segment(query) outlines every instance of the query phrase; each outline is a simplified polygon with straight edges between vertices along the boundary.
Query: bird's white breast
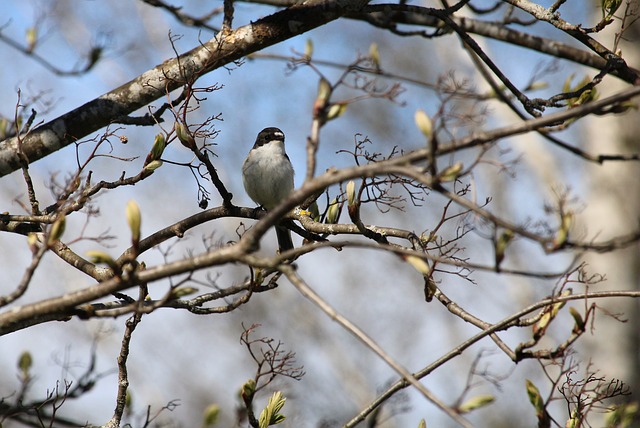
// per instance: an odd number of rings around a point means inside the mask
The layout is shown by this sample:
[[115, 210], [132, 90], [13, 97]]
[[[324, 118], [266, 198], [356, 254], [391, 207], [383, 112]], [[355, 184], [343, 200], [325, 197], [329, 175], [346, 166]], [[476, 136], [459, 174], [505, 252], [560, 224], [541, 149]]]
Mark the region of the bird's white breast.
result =
[[293, 180], [294, 171], [292, 166], [286, 155], [284, 148], [284, 143], [274, 141], [252, 149], [250, 155], [243, 165], [243, 179], [245, 188], [250, 197], [256, 202], [268, 210], [273, 208], [286, 198], [292, 190], [294, 185]]

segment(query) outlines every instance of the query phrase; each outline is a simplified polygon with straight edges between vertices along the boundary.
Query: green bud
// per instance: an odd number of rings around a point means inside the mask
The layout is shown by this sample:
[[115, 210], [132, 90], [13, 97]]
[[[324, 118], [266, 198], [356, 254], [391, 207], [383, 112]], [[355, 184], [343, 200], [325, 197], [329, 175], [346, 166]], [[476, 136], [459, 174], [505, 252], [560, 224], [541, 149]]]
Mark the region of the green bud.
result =
[[336, 224], [339, 218], [341, 209], [340, 205], [335, 197], [330, 203], [328, 207], [327, 212], [325, 219], [325, 223], [330, 224]]
[[254, 284], [256, 285], [260, 285], [263, 283], [264, 279], [264, 271], [260, 268], [255, 268], [254, 271]]
[[276, 391], [269, 399], [268, 403], [264, 410], [261, 413], [259, 419], [259, 428], [266, 428], [271, 425], [275, 425], [284, 421], [285, 417], [279, 413], [286, 401], [281, 391]]
[[[571, 98], [567, 100], [567, 104], [569, 108], [575, 107], [596, 100], [599, 96], [595, 87], [586, 90], [578, 97]], [[575, 92], [579, 90], [591, 82], [590, 76], [585, 76], [582, 80], [573, 85], [571, 83], [574, 77], [574, 74], [571, 74], [565, 81], [563, 87], [563, 92], [567, 93], [571, 92]]]
[[565, 428], [579, 428], [581, 425], [581, 416], [577, 411], [576, 409], [573, 409], [571, 413], [571, 417], [570, 418], [565, 424]]
[[570, 307], [569, 310], [570, 315], [573, 317], [574, 321], [574, 332], [578, 333], [584, 331], [585, 325], [584, 321], [581, 315], [574, 307]]
[[557, 232], [553, 242], [553, 248], [556, 249], [561, 248], [566, 242], [568, 238], [569, 232], [573, 222], [573, 213], [570, 211], [561, 215], [561, 224], [559, 229]]
[[638, 413], [639, 407], [638, 402], [631, 402], [612, 406], [605, 416], [605, 427], [627, 428], [633, 426], [634, 419]]
[[506, 248], [511, 241], [513, 240], [514, 236], [514, 232], [510, 230], [506, 230], [500, 235], [496, 244], [500, 247]]
[[346, 192], [349, 206], [353, 206], [354, 205], [356, 201], [355, 182], [352, 180], [347, 183], [346, 188]]
[[175, 288], [171, 291], [169, 300], [178, 299], [188, 295], [190, 295], [198, 292], [198, 289], [193, 287], [178, 287], [180, 288]]
[[538, 90], [545, 89], [549, 87], [549, 85], [547, 82], [541, 81], [534, 81], [529, 85], [527, 89], [532, 91], [534, 90]]
[[311, 218], [315, 221], [319, 221], [320, 217], [319, 208], [316, 200], [308, 207], [308, 211]]
[[554, 249], [557, 249], [563, 246], [566, 241], [568, 237], [567, 231], [563, 229], [560, 229], [557, 233], [554, 239], [553, 246]]
[[306, 58], [306, 59], [310, 60], [312, 57], [314, 49], [313, 43], [312, 39], [307, 39], [305, 45], [305, 50], [304, 54]]
[[203, 423], [204, 427], [213, 427], [217, 423], [220, 411], [220, 406], [217, 404], [211, 404], [204, 410]]
[[191, 149], [195, 149], [196, 145], [194, 139], [189, 132], [186, 126], [180, 122], [176, 122], [175, 125], [176, 134], [179, 140], [184, 147]]
[[18, 367], [21, 373], [22, 379], [25, 380], [30, 378], [30, 370], [33, 363], [33, 359], [31, 353], [27, 351], [23, 351], [19, 357], [18, 362]]
[[9, 123], [7, 119], [5, 118], [1, 118], [0, 121], [0, 137], [1, 139], [5, 139], [7, 134], [8, 125]]
[[376, 69], [380, 69], [380, 60], [379, 49], [377, 43], [371, 43], [370, 47], [369, 48], [369, 55]]
[[50, 231], [47, 241], [48, 246], [51, 246], [54, 242], [59, 240], [62, 236], [64, 232], [66, 224], [66, 217], [63, 213], [57, 217], [57, 218], [53, 224]]
[[163, 162], [159, 160], [154, 160], [144, 166], [144, 170], [152, 172], [162, 166]]
[[115, 261], [110, 255], [105, 252], [97, 250], [91, 250], [86, 252], [86, 255], [91, 262], [97, 264], [106, 264], [110, 266], [115, 265]]
[[538, 389], [530, 380], [526, 379], [525, 381], [527, 394], [531, 403], [534, 407], [538, 415], [542, 414], [544, 411], [544, 401]]
[[436, 283], [432, 276], [424, 276], [424, 289], [425, 301], [428, 302], [432, 301], [433, 298], [438, 290]]
[[570, 212], [565, 213], [562, 217], [561, 227], [564, 229], [568, 231], [571, 227], [573, 222], [573, 212], [569, 211]]
[[534, 337], [539, 338], [543, 336], [545, 332], [553, 318], [551, 311], [545, 311], [540, 318], [532, 327]]
[[352, 180], [347, 183], [346, 187], [346, 191], [348, 204], [348, 211], [350, 219], [355, 223], [360, 222], [359, 207], [360, 205], [356, 197], [355, 182]]
[[329, 81], [325, 77], [321, 77], [318, 84], [316, 102], [321, 103], [323, 106], [326, 105], [330, 98], [333, 90]]
[[166, 146], [166, 142], [164, 134], [160, 133], [155, 136], [154, 143], [150, 152], [150, 159], [151, 161], [160, 159]]
[[419, 238], [421, 243], [424, 244], [433, 243], [431, 242], [436, 242], [438, 237], [437, 235], [431, 232], [422, 232]]
[[495, 248], [495, 254], [496, 266], [499, 266], [504, 259], [505, 255], [506, 249], [514, 237], [514, 233], [510, 230], [506, 230], [498, 237]]
[[331, 85], [328, 80], [323, 77], [321, 77], [318, 84], [317, 95], [313, 107], [313, 116], [315, 119], [319, 119], [323, 122], [326, 121], [325, 110], [329, 102], [332, 93], [332, 89]]
[[251, 399], [255, 393], [256, 387], [256, 383], [254, 379], [250, 379], [242, 386], [241, 391], [241, 395], [244, 400], [249, 399]]
[[331, 105], [328, 109], [326, 116], [327, 121], [335, 119], [343, 115], [347, 108], [347, 103], [336, 103]]
[[583, 92], [573, 104], [572, 106], [577, 106], [581, 105], [597, 100], [599, 96], [595, 87], [591, 88], [593, 89], [586, 90]]
[[[551, 309], [551, 315], [554, 319], [555, 318], [560, 310], [561, 309], [566, 305], [566, 301], [562, 301], [554, 304]], [[572, 294], [572, 290], [570, 289], [566, 289], [559, 295], [562, 296], [568, 296]]]
[[433, 127], [431, 119], [424, 110], [418, 109], [415, 114], [414, 117], [415, 122], [418, 128], [428, 140], [431, 138], [433, 133]]
[[603, 17], [606, 21], [607, 20], [611, 19], [622, 3], [622, 0], [603, 0], [601, 5]]
[[35, 27], [31, 27], [27, 29], [26, 34], [26, 43], [27, 47], [26, 48], [28, 52], [32, 52], [35, 48], [37, 41], [37, 28]]
[[134, 200], [130, 200], [126, 207], [126, 218], [131, 231], [133, 244], [136, 245], [140, 241], [141, 233], [141, 213], [138, 205]]
[[456, 162], [456, 163], [448, 167], [439, 174], [438, 178], [440, 182], [446, 182], [455, 181], [459, 176], [463, 169], [463, 162]]
[[429, 276], [431, 269], [426, 261], [419, 257], [411, 255], [404, 257], [405, 261], [408, 263], [421, 274], [424, 276]]
[[477, 409], [485, 406], [495, 401], [495, 397], [492, 395], [479, 395], [468, 400], [461, 405], [457, 410], [462, 414], [467, 413]]

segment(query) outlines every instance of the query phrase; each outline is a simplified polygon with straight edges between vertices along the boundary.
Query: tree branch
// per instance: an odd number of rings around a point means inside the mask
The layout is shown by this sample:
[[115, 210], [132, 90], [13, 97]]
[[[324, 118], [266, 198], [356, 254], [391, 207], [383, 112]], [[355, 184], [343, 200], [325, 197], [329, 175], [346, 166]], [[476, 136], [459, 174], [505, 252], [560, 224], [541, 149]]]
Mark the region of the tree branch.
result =
[[0, 178], [20, 168], [19, 148], [30, 164], [96, 131], [141, 108], [209, 72], [259, 50], [308, 31], [338, 18], [348, 12], [358, 11], [368, 0], [308, 0], [300, 5], [296, 5], [229, 32], [221, 32], [209, 41], [176, 58], [171, 59], [137, 77], [131, 81], [33, 130], [29, 133], [6, 140], [0, 144]]
[[464, 427], [472, 427], [472, 425], [454, 410], [443, 402], [423, 385], [405, 368], [392, 358], [370, 337], [363, 331], [350, 321], [341, 315], [312, 289], [303, 280], [290, 265], [283, 265], [281, 268], [287, 277], [303, 296], [307, 298], [317, 306], [328, 316], [339, 324], [364, 344], [375, 353], [394, 370], [403, 377], [403, 380], [415, 387], [422, 395], [439, 408], [460, 425]]

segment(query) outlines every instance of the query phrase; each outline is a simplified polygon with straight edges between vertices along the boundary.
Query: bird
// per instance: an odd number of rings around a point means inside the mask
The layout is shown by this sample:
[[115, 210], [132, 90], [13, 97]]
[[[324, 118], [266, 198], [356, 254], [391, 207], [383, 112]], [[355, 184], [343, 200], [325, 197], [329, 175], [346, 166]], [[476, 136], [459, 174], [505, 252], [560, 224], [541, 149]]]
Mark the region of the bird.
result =
[[[258, 133], [255, 143], [243, 163], [242, 170], [243, 184], [246, 192], [254, 202], [268, 211], [273, 209], [289, 196], [294, 187], [294, 170], [291, 162], [285, 150], [285, 134], [277, 127], [267, 127]], [[280, 253], [287, 250], [294, 248], [290, 230], [281, 224], [275, 226]]]

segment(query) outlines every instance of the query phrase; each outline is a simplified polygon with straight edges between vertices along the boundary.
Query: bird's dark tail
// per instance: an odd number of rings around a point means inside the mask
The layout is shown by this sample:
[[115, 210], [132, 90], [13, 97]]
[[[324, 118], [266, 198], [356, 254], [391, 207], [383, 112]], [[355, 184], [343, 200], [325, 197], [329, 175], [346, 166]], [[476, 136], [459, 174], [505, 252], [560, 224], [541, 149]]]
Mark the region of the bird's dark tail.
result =
[[276, 233], [279, 247], [279, 252], [281, 253], [290, 249], [294, 248], [291, 235], [291, 231], [285, 227], [280, 225], [276, 225], [275, 228]]

